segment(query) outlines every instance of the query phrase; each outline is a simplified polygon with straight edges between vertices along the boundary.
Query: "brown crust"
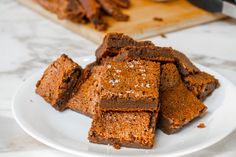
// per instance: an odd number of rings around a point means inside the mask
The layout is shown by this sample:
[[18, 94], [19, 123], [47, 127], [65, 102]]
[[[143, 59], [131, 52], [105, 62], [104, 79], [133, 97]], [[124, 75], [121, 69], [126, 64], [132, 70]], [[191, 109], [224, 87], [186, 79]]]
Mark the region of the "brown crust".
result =
[[99, 79], [100, 96], [99, 97], [99, 106], [101, 110], [113, 110], [126, 111], [143, 110], [147, 110], [151, 111], [155, 110], [158, 104], [159, 100], [159, 93], [158, 91], [160, 83], [160, 63], [148, 61], [140, 60], [138, 61], [116, 62], [109, 62], [99, 67], [103, 72]]
[[159, 120], [158, 127], [164, 132], [168, 134], [171, 134], [176, 132], [180, 130], [183, 126], [187, 124], [196, 118], [203, 115], [206, 112], [207, 108], [203, 103], [199, 100], [187, 89], [182, 81], [177, 69], [175, 65], [170, 63], [162, 65], [161, 83], [162, 85], [160, 98], [161, 108], [159, 115]]
[[163, 62], [174, 62], [175, 60], [171, 54], [169, 48], [152, 46], [128, 46], [123, 48], [122, 48], [119, 53], [119, 54], [112, 60], [117, 61], [134, 60], [139, 59], [152, 61]]
[[[161, 94], [161, 108], [158, 126], [161, 130], [167, 134], [172, 134], [179, 131], [183, 126], [189, 123], [196, 118], [201, 116], [207, 111], [207, 107], [198, 100], [191, 92], [187, 90], [185, 86], [181, 83], [176, 87], [167, 90]], [[174, 102], [177, 104], [173, 105], [173, 103]], [[177, 116], [171, 116], [173, 115], [179, 115]], [[182, 106], [185, 106], [184, 109]], [[181, 107], [177, 107], [177, 106], [181, 106]]]
[[112, 98], [108, 100], [104, 99], [102, 99], [99, 103], [100, 109], [104, 111], [110, 111], [108, 110], [117, 111], [143, 111], [143, 110], [147, 111], [151, 111], [155, 110], [158, 104], [158, 99], [154, 100], [146, 100], [148, 99], [140, 100], [126, 99], [116, 98]]
[[121, 33], [109, 33], [104, 37], [103, 42], [100, 46], [96, 51], [96, 55], [97, 61], [101, 61], [99, 60], [109, 57], [113, 57], [117, 55], [121, 49], [122, 48], [126, 46], [140, 46], [155, 45], [150, 41], [144, 41], [138, 42], [133, 39], [130, 37]]
[[[94, 143], [105, 144], [109, 144], [119, 148], [122, 146], [126, 147], [139, 148], [148, 149], [153, 148], [156, 125], [158, 114], [158, 110], [154, 112], [137, 111], [133, 112], [118, 112], [114, 111], [102, 112], [97, 112], [93, 120], [92, 125], [90, 129], [88, 138], [90, 142]], [[118, 124], [119, 124], [119, 128], [116, 128], [116, 133], [111, 130], [106, 128], [106, 124], [108, 123], [113, 127], [112, 125], [115, 124], [114, 127]], [[150, 119], [148, 120], [144, 120], [141, 118], [147, 117], [147, 114], [150, 114]], [[124, 117], [126, 116], [126, 113], [128, 118], [124, 122]], [[120, 128], [126, 128], [125, 132], [123, 132], [124, 130]], [[142, 122], [138, 121], [142, 119]], [[121, 133], [117, 134], [117, 131]], [[128, 128], [134, 128], [132, 129], [127, 129]], [[142, 132], [144, 133], [140, 133], [140, 131]]]
[[76, 83], [81, 75], [82, 68], [66, 55], [62, 54], [59, 58], [50, 65], [48, 67], [45, 71], [41, 79], [37, 82], [36, 87], [36, 93], [40, 95], [41, 96], [56, 109], [60, 111], [62, 111], [66, 108], [65, 105], [69, 98], [76, 84]]
[[171, 48], [170, 49], [172, 50], [171, 53], [175, 59], [178, 69], [181, 74], [181, 75], [186, 76], [190, 75], [191, 74], [195, 74], [201, 71], [188, 59], [190, 58], [187, 58], [187, 56], [180, 52]]
[[203, 72], [199, 72], [199, 73], [194, 75], [190, 75], [186, 77], [183, 78], [185, 84], [188, 88], [196, 97], [202, 101], [204, 101], [214, 90], [220, 86], [219, 81], [216, 79], [211, 75], [207, 73]]
[[67, 101], [66, 107], [70, 109], [83, 114], [90, 117], [93, 117], [95, 111], [96, 103], [95, 98], [96, 100], [97, 94], [96, 88], [97, 82], [95, 78], [97, 77], [97, 73], [94, 69], [98, 63], [94, 62], [86, 66], [82, 73], [82, 75], [80, 79], [77, 83], [76, 87], [71, 95], [71, 97], [68, 102]]
[[[156, 61], [165, 62], [175, 62], [181, 75], [186, 76], [199, 73], [200, 71], [184, 54], [178, 51], [173, 49], [170, 47], [159, 47], [148, 41], [138, 42], [134, 40], [128, 36], [125, 35], [120, 33], [109, 33], [104, 37], [103, 42], [100, 46], [96, 51], [96, 57], [98, 62], [104, 61], [102, 62], [104, 62], [112, 60], [116, 61], [120, 61], [136, 59], [140, 59]], [[154, 52], [157, 51], [158, 53]]]

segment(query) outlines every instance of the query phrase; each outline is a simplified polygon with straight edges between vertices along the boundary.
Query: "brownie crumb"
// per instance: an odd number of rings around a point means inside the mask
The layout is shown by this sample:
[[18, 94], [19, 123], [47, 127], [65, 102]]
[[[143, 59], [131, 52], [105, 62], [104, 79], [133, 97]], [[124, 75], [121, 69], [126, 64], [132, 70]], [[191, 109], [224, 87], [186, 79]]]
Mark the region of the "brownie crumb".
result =
[[162, 22], [163, 20], [163, 18], [158, 17], [154, 17], [153, 20], [156, 21]]
[[164, 34], [160, 34], [160, 35], [162, 38], [166, 38], [168, 37]]
[[121, 145], [119, 144], [113, 144], [113, 147], [116, 149], [120, 149], [121, 147]]
[[198, 124], [197, 127], [200, 128], [205, 128], [206, 127], [205, 123], [202, 122]]

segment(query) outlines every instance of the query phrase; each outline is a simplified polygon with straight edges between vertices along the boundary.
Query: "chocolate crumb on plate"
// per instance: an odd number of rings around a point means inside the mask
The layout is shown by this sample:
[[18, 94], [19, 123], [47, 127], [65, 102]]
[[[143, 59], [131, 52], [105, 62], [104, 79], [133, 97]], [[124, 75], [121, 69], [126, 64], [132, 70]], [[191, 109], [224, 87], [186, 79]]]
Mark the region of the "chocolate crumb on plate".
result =
[[154, 22], [155, 21], [159, 21], [162, 22], [163, 20], [163, 18], [157, 17], [153, 17]]
[[198, 124], [197, 127], [200, 128], [205, 128], [206, 127], [205, 123], [202, 122]]
[[167, 38], [166, 34], [163, 34], [163, 33], [159, 35], [163, 38]]

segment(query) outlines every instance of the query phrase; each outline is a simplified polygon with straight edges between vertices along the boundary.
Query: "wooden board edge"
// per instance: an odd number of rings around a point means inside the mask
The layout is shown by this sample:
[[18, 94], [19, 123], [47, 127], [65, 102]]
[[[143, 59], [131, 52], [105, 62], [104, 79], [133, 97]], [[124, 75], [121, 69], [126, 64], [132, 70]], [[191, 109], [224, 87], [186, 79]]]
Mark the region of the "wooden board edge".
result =
[[227, 17], [221, 14], [212, 14], [212, 16], [208, 16], [208, 17], [191, 20], [179, 22], [177, 25], [173, 26], [172, 25], [160, 27], [156, 29], [154, 28], [140, 32], [141, 33], [132, 34], [132, 37], [136, 39], [136, 40], [140, 40], [160, 35], [167, 33], [169, 33], [181, 30], [188, 28], [197, 26], [208, 23], [227, 18]]

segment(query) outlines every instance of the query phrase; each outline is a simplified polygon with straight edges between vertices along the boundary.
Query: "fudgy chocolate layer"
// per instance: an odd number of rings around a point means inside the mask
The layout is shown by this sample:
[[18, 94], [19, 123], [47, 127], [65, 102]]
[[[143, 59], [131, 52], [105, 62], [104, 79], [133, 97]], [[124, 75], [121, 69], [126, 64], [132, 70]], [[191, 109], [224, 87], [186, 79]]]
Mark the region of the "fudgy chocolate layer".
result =
[[152, 45], [150, 46], [128, 46], [121, 49], [119, 53], [113, 60], [116, 61], [134, 60], [136, 60], [138, 59], [151, 61], [162, 62], [166, 63], [167, 62], [174, 62], [175, 60], [171, 53], [169, 52], [173, 51], [169, 48], [152, 46]]
[[88, 138], [90, 142], [94, 143], [107, 144], [113, 145], [115, 148], [119, 148], [120, 146], [140, 148], [144, 148], [149, 149], [153, 147], [154, 141], [155, 131], [158, 113], [159, 109], [154, 112], [141, 111], [127, 112], [111, 111], [101, 112], [97, 112], [93, 120], [92, 125], [90, 129]]
[[63, 111], [66, 107], [65, 105], [73, 90], [77, 81], [81, 75], [82, 68], [76, 63], [67, 56], [63, 54], [46, 69], [41, 79], [37, 82], [36, 87], [36, 93], [40, 95], [41, 96], [56, 109], [60, 111]]
[[185, 84], [192, 93], [198, 98], [202, 101], [206, 99], [206, 97], [210, 95], [215, 89], [219, 87], [219, 81], [211, 75], [204, 72], [200, 72], [200, 73], [194, 75], [190, 75], [186, 77], [183, 79], [185, 83]]
[[109, 33], [104, 37], [103, 42], [96, 51], [96, 55], [97, 61], [99, 61], [103, 59], [108, 57], [112, 57], [116, 56], [123, 47], [130, 46], [142, 46], [155, 45], [150, 41], [144, 41], [138, 42], [133, 39], [130, 37], [121, 33]]

